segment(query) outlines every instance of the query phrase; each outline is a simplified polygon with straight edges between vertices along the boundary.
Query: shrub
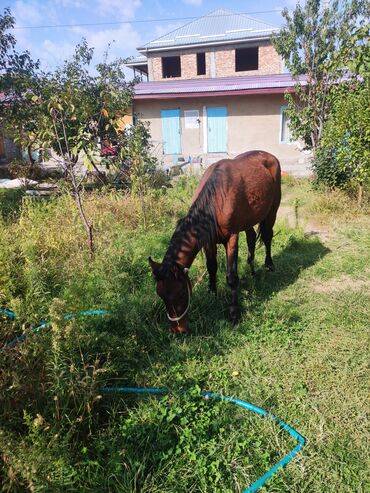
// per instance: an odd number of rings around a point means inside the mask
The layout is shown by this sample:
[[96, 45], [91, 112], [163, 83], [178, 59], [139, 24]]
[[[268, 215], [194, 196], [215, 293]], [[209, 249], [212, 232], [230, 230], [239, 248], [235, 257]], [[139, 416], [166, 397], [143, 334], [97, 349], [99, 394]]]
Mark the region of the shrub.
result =
[[27, 161], [16, 159], [9, 163], [8, 167], [10, 175], [14, 178], [18, 178], [23, 179], [27, 182], [27, 180], [40, 180], [42, 176], [41, 168], [37, 164], [33, 164]]
[[315, 173], [315, 183], [318, 185], [322, 184], [330, 188], [337, 187], [342, 187], [347, 184], [351, 177], [350, 173], [341, 168], [336, 157], [335, 149], [322, 146], [318, 148], [313, 164], [313, 168]]
[[368, 102], [368, 85], [364, 83], [349, 86], [345, 85], [339, 87], [333, 96], [333, 108], [324, 128], [314, 164], [317, 180], [329, 186], [342, 186], [350, 181], [354, 181], [359, 187], [359, 202], [362, 197], [362, 187], [368, 185], [370, 181], [370, 113]]

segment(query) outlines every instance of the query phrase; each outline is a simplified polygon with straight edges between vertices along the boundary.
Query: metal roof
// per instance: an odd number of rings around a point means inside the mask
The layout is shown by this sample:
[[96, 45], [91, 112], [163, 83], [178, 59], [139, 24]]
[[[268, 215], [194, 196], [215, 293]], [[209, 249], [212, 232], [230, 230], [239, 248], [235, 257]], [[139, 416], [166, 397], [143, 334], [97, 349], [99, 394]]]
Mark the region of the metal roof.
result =
[[173, 49], [197, 45], [205, 45], [222, 44], [235, 41], [246, 41], [255, 39], [268, 38], [275, 32], [279, 30], [276, 26], [251, 18], [243, 14], [239, 14], [223, 9], [218, 9], [185, 25], [142, 46], [137, 49], [144, 52], [168, 49]]
[[[277, 74], [273, 75], [240, 76], [204, 79], [195, 79], [168, 81], [141, 82], [134, 86], [135, 95], [133, 99], [159, 99], [182, 98], [201, 96], [210, 96], [252, 94], [275, 93], [283, 93], [287, 90], [294, 91], [295, 82], [289, 74]], [[306, 80], [303, 75], [300, 80], [302, 85], [306, 83]]]
[[148, 61], [147, 62], [147, 57], [142, 55], [143, 56], [140, 56], [132, 57], [129, 61], [125, 63], [126, 66], [143, 65], [147, 65]]

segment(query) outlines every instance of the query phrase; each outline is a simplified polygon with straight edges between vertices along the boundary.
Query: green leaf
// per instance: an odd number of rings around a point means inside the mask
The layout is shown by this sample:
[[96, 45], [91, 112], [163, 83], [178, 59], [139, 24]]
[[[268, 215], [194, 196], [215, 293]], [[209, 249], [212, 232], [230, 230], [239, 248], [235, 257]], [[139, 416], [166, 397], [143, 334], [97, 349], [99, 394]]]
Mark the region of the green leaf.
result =
[[92, 163], [90, 159], [86, 154], [84, 157], [84, 158], [83, 162], [85, 167], [89, 170], [91, 170], [93, 168]]

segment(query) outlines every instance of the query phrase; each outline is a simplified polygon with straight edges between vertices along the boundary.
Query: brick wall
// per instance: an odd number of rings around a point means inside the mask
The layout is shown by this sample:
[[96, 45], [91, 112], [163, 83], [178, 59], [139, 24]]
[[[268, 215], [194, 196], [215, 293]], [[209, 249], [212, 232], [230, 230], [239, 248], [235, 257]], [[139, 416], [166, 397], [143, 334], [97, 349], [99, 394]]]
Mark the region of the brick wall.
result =
[[259, 75], [276, 74], [280, 73], [280, 60], [278, 55], [272, 45], [266, 45], [259, 45], [258, 62], [258, 70], [239, 71], [235, 73], [235, 49], [218, 51], [215, 52], [216, 60], [216, 77], [251, 75]]
[[166, 80], [193, 79], [216, 77], [251, 75], [255, 75], [259, 74], [264, 75], [281, 73], [281, 62], [279, 57], [272, 45], [268, 41], [259, 45], [259, 66], [258, 70], [254, 70], [235, 72], [235, 46], [228, 48], [208, 48], [206, 55], [206, 75], [197, 75], [197, 67], [196, 52], [189, 53], [189, 51], [175, 51], [171, 52], [171, 56], [181, 56], [181, 77], [177, 77], [162, 79], [162, 63], [161, 56], [155, 55], [149, 56], [148, 60], [149, 68], [149, 80], [155, 81]]
[[[181, 77], [177, 77], [169, 78], [172, 80], [201, 78], [205, 78], [210, 77], [210, 53], [206, 53], [206, 75], [197, 75], [197, 58], [196, 53], [180, 52], [177, 52], [170, 55], [173, 56], [181, 56]], [[159, 80], [169, 80], [168, 78], [162, 79], [162, 62], [161, 57], [153, 57], [150, 59], [151, 63], [151, 73], [152, 77], [150, 80], [158, 81]]]

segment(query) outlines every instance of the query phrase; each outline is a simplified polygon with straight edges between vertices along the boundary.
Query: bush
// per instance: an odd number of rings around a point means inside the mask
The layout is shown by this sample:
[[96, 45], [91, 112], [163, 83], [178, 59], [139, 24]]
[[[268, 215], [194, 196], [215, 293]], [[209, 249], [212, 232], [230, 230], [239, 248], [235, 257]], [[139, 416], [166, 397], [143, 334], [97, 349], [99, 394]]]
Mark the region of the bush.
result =
[[362, 188], [370, 183], [370, 112], [368, 102], [368, 83], [357, 83], [349, 86], [342, 84], [333, 95], [333, 103], [332, 110], [324, 127], [314, 164], [314, 169], [319, 183], [323, 183], [331, 187], [342, 186], [353, 180], [359, 187], [359, 202], [362, 197]]
[[40, 167], [36, 164], [31, 164], [23, 160], [15, 159], [9, 163], [8, 167], [10, 175], [14, 178], [24, 179], [25, 181], [30, 180], [36, 180], [34, 181], [40, 180], [42, 176], [42, 172]]
[[313, 168], [315, 175], [315, 181], [317, 185], [323, 184], [324, 185], [331, 188], [337, 187], [341, 188], [347, 184], [351, 178], [351, 176], [349, 172], [341, 168], [336, 158], [336, 154], [334, 149], [321, 146], [317, 151], [313, 164]]

